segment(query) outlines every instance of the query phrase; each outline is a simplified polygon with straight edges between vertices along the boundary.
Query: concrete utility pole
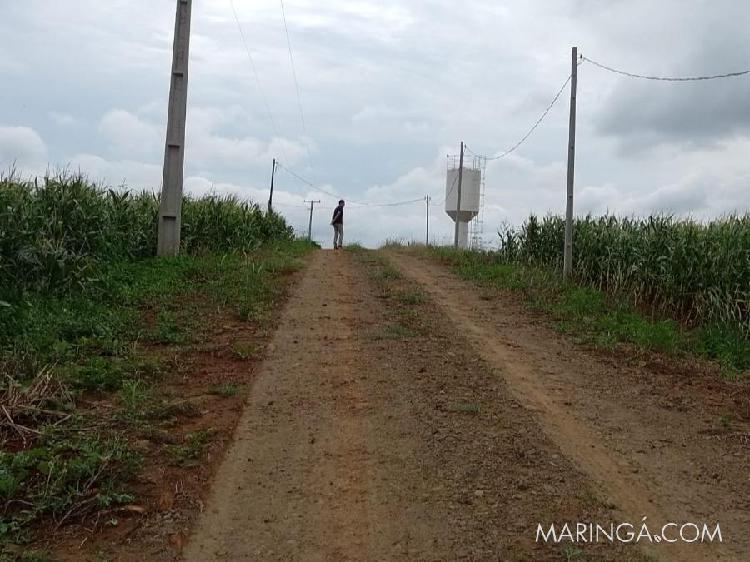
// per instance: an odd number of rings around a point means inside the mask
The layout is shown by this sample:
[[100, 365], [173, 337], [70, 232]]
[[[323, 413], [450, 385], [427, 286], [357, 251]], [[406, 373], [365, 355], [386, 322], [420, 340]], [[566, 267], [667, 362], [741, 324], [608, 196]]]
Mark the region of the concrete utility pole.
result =
[[312, 240], [311, 236], [312, 230], [312, 223], [313, 219], [314, 205], [317, 203], [321, 203], [321, 201], [319, 200], [314, 200], [312, 201], [305, 201], [306, 203], [310, 203], [310, 214], [308, 232], [308, 240]]
[[180, 243], [182, 202], [183, 195], [185, 126], [187, 109], [188, 71], [192, 0], [177, 0], [177, 6], [173, 50], [173, 58], [169, 99], [168, 119], [163, 174], [163, 182], [159, 212], [157, 256], [174, 256], [179, 253]]
[[461, 208], [462, 179], [463, 164], [464, 155], [464, 141], [461, 142], [460, 157], [457, 193], [457, 200], [456, 215], [454, 237], [454, 244], [455, 248], [459, 248], [459, 224]]
[[573, 246], [573, 217], [574, 183], [575, 144], [576, 122], [576, 110], [577, 76], [578, 60], [577, 47], [572, 47], [572, 63], [571, 86], [568, 156], [567, 171], [567, 198], [565, 232], [565, 238], [563, 272], [563, 277], [567, 279], [571, 276], [572, 272]]
[[268, 203], [268, 213], [270, 214], [272, 211], [272, 203], [274, 187], [274, 179], [276, 168], [277, 163], [274, 157], [273, 163], [271, 179], [270, 188], [270, 193]]
[[426, 245], [429, 246], [429, 210], [430, 206], [431, 196], [427, 195], [425, 199], [426, 201]]

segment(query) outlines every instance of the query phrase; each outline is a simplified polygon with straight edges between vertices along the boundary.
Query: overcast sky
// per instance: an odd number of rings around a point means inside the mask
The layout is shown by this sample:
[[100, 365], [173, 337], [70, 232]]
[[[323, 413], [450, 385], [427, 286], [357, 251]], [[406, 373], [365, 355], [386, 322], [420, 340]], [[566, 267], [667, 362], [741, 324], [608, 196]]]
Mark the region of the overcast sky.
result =
[[[273, 156], [323, 189], [360, 202], [387, 203], [432, 195], [438, 203], [445, 195], [445, 155], [456, 153], [461, 139], [479, 153], [499, 154], [525, 134], [570, 74], [570, 46], [594, 60], [633, 72], [666, 75], [716, 74], [750, 68], [750, 3], [740, 0], [479, 0], [462, 3], [418, 0], [285, 0], [306, 128], [300, 117], [279, 0], [234, 0], [273, 120], [268, 113], [227, 0], [194, 0], [186, 158], [186, 188], [190, 193], [232, 192], [265, 204]], [[176, 0], [0, 0], [0, 167], [7, 169], [13, 160], [24, 174], [42, 173], [47, 167], [70, 166], [114, 186], [160, 189]], [[617, 76], [585, 63], [579, 67], [576, 213], [646, 214], [663, 211], [703, 218], [746, 209], [750, 200], [750, 77], [687, 83], [641, 81]], [[485, 239], [493, 244], [500, 223], [519, 223], [528, 215], [564, 212], [569, 94], [567, 89], [541, 126], [516, 153], [487, 165], [486, 179]], [[424, 239], [425, 204], [396, 207], [347, 207], [345, 239], [374, 245], [387, 238]], [[306, 198], [324, 201], [314, 223], [314, 237], [328, 243], [334, 199], [305, 185], [282, 170], [277, 175], [275, 202], [298, 231], [307, 230]], [[440, 206], [431, 208], [433, 238], [440, 243], [452, 234], [452, 224]]]

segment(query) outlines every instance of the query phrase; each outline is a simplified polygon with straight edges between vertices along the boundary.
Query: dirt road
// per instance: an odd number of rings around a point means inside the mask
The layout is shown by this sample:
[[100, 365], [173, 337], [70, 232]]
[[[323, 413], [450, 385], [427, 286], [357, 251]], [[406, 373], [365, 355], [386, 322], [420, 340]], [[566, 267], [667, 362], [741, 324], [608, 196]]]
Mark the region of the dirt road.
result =
[[537, 526], [592, 521], [602, 523], [649, 520], [719, 520], [733, 537], [724, 547], [672, 545], [644, 549], [662, 560], [744, 560], [747, 498], [728, 494], [744, 458], [717, 456], [729, 466], [717, 482], [697, 478], [712, 456], [726, 453], [721, 444], [706, 442], [704, 455], [669, 430], [681, 423], [693, 428], [689, 412], [654, 411], [645, 417], [629, 414], [630, 405], [645, 398], [614, 380], [598, 379], [619, 370], [565, 348], [558, 336], [535, 329], [520, 310], [491, 311], [485, 300], [440, 267], [401, 254], [389, 257], [408, 276], [404, 277], [373, 253], [317, 252], [288, 303], [266, 360], [252, 388], [234, 443], [220, 469], [204, 513], [183, 554], [186, 560], [619, 560], [649, 561], [635, 545], [545, 543], [537, 540]]

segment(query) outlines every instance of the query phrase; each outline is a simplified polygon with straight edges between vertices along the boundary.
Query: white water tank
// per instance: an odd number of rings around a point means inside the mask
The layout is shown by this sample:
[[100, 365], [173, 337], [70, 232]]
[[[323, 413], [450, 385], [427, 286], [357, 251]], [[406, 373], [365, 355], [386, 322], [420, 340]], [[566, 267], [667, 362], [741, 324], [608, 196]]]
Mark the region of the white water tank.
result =
[[481, 189], [481, 169], [463, 167], [461, 186], [461, 194], [460, 211], [458, 211], [458, 181], [459, 169], [457, 167], [447, 169], [445, 211], [453, 220], [459, 222], [459, 247], [468, 247], [468, 226], [470, 221], [478, 215], [480, 209]]

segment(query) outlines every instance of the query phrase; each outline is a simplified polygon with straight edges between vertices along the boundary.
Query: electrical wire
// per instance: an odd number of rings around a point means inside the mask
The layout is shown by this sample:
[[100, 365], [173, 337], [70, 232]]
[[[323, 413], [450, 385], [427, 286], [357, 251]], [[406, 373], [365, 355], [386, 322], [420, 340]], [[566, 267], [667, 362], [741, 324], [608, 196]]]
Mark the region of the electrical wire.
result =
[[371, 208], [372, 207], [394, 207], [407, 205], [417, 203], [421, 203], [425, 201], [424, 197], [421, 197], [417, 199], [387, 203], [383, 203], [379, 204], [373, 203], [368, 204], [367, 207]]
[[282, 169], [301, 182], [315, 190], [330, 196], [335, 199], [345, 199], [347, 203], [355, 205], [357, 207], [367, 208], [378, 207], [393, 207], [411, 204], [424, 201], [423, 196], [418, 199], [383, 203], [380, 203], [357, 201], [350, 199], [346, 199], [342, 196], [316, 185], [287, 167], [282, 162], [277, 162], [277, 165]]
[[293, 53], [288, 27], [285, 13], [285, 9], [283, 0], [280, 1], [282, 16], [287, 42], [292, 73], [295, 85], [298, 105], [301, 121], [303, 133], [307, 136], [307, 132], [300, 90]]
[[302, 208], [307, 209], [308, 207], [304, 205], [300, 205], [283, 203], [274, 203], [273, 206], [275, 207], [280, 206], [278, 207], [295, 208]]
[[546, 117], [559, 99], [572, 78], [572, 73], [565, 81], [550, 103], [541, 115], [524, 136], [511, 147], [500, 154], [493, 157], [485, 156], [474, 152], [469, 147], [465, 145], [466, 150], [473, 155], [489, 160], [497, 160], [505, 157], [517, 150], [533, 133], [536, 130]]
[[[277, 166], [285, 171], [293, 177], [299, 181], [310, 187], [335, 199], [343, 199], [340, 195], [332, 192], [326, 189], [314, 184], [308, 180], [287, 167], [281, 162], [277, 161]], [[359, 205], [360, 203], [354, 201], [350, 201], [350, 203], [354, 203], [355, 205]]]
[[648, 80], [658, 81], [681, 82], [701, 81], [737, 77], [750, 74], [750, 69], [741, 71], [722, 74], [701, 76], [683, 77], [667, 77], [648, 75], [637, 74], [617, 69], [611, 67], [595, 61], [582, 55], [581, 59], [589, 62], [595, 66], [607, 71], [629, 77]]
[[[230, 0], [230, 4], [234, 18], [242, 40], [256, 83], [259, 92], [273, 130], [277, 138], [281, 138], [277, 125], [260, 80], [258, 71], [248, 45], [246, 37], [238, 16], [234, 2], [234, 0]], [[287, 156], [282, 143], [281, 148], [282, 153], [286, 159]]]

